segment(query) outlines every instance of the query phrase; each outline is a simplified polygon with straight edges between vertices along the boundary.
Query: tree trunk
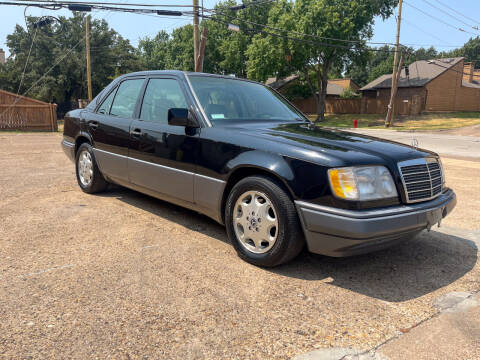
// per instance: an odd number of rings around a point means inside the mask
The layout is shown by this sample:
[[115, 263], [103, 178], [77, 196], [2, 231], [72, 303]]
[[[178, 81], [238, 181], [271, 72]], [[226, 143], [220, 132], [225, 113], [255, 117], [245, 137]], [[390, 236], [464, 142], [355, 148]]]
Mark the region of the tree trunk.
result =
[[328, 74], [329, 62], [325, 60], [324, 65], [318, 64], [318, 70], [317, 74], [318, 82], [320, 86], [317, 105], [317, 117], [316, 121], [325, 121], [325, 112], [326, 98], [328, 82]]
[[[310, 77], [308, 73], [308, 69], [307, 69], [304, 74], [307, 82], [312, 93], [313, 98], [314, 98], [317, 110], [317, 114], [318, 114], [319, 104], [320, 106], [320, 101], [319, 94], [317, 94], [317, 92], [311, 81]], [[318, 119], [318, 115], [317, 118], [315, 119], [315, 123]]]

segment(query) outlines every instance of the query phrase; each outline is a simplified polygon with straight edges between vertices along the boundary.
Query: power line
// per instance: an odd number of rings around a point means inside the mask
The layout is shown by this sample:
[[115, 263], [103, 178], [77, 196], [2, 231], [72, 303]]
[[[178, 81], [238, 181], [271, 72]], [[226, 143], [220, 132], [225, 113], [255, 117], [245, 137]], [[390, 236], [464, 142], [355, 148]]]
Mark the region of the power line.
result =
[[276, 0], [266, 0], [260, 1], [262, 0], [256, 0], [258, 1], [254, 1], [247, 3], [242, 3], [242, 4], [229, 7], [228, 9], [236, 11], [237, 10], [241, 10], [251, 6], [255, 6], [267, 4], [278, 1]]
[[[0, 4], [17, 5], [32, 6], [52, 8], [54, 5], [56, 10], [60, 7], [68, 7], [68, 5], [75, 4], [88, 5], [91, 9], [107, 11], [115, 11], [142, 14], [146, 15], [149, 14], [164, 15], [161, 11], [154, 9], [140, 9], [121, 7], [104, 6], [99, 4], [114, 4], [123, 5], [120, 3], [93, 3], [78, 1], [79, 2], [70, 1], [54, 2], [45, 0], [41, 1], [29, 1], [28, 5], [26, 3], [14, 2], [5, 3], [5, 2], [0, 3]], [[341, 39], [330, 37], [302, 33], [294, 31], [290, 31], [267, 25], [257, 23], [236, 17], [235, 20], [255, 26], [258, 26], [278, 32], [287, 33], [299, 36], [330, 41], [334, 41], [343, 43], [377, 45], [393, 45], [392, 43], [380, 42], [373, 42], [366, 40], [355, 40]], [[232, 14], [228, 14], [218, 9], [205, 9], [207, 12], [228, 17], [232, 17]], [[275, 0], [266, 0], [264, 1], [255, 1], [245, 5], [247, 6], [269, 4]], [[190, 16], [194, 13], [190, 11], [179, 11], [177, 16]], [[156, 5], [150, 4], [131, 4], [134, 6], [146, 6], [151, 7]], [[428, 35], [436, 38], [441, 41], [441, 39], [431, 34]], [[330, 44], [322, 43], [326, 46], [336, 44]], [[187, 5], [175, 5], [178, 7]], [[204, 14], [203, 18], [208, 18]], [[160, 5], [164, 7], [169, 5]], [[454, 26], [446, 23], [445, 23], [452, 27]], [[448, 45], [453, 47], [453, 45]]]
[[461, 19], [459, 19], [459, 18], [440, 8], [431, 3], [427, 0], [422, 0], [426, 3], [432, 7], [445, 14], [459, 22], [460, 22], [465, 25], [474, 29], [475, 30], [479, 30], [479, 28], [470, 24], [467, 23]]
[[66, 8], [72, 11], [78, 11], [89, 12], [93, 10], [99, 10], [114, 11], [132, 13], [142, 13], [162, 15], [170, 15], [181, 16], [187, 14], [194, 14], [190, 11], [181, 11], [163, 10], [147, 8], [140, 8], [123, 7], [99, 5], [95, 3], [86, 3], [58, 2], [43, 2], [39, 3], [27, 2], [0, 2], [0, 5], [26, 6], [43, 8], [53, 10], [58, 10], [64, 8]]
[[435, 20], [444, 24], [445, 25], [455, 29], [462, 32], [468, 33], [473, 35], [478, 36], [479, 34], [471, 32], [461, 28], [456, 27], [456, 26], [449, 23], [421, 9], [405, 1], [405, 4], [415, 9], [425, 15]]
[[36, 37], [38, 31], [38, 27], [37, 26], [33, 35], [29, 50], [27, 57], [22, 74], [19, 85], [16, 94], [17, 98], [19, 93], [24, 80], [26, 70], [30, 57], [31, 53]]
[[[36, 81], [20, 96], [24, 96], [32, 89], [45, 77], [61, 62], [82, 42], [85, 40], [82, 38], [71, 48], [58, 60]], [[11, 106], [6, 109], [1, 115], [0, 113], [0, 118], [4, 115], [6, 111], [7, 111], [12, 107], [16, 105], [20, 99], [19, 97], [15, 102], [11, 104]]]
[[[409, 43], [403, 43], [404, 46], [410, 46], [420, 48], [440, 47], [441, 48], [445, 47], [454, 48], [460, 48], [464, 45], [454, 45], [436, 44], [427, 44]], [[404, 20], [402, 17], [402, 21]], [[420, 29], [422, 28], [417, 28]]]
[[[420, 27], [418, 26], [414, 23], [409, 21], [404, 18], [402, 18], [402, 20], [411, 26], [415, 27], [418, 31], [419, 30], [435, 39], [440, 41], [444, 41], [444, 40], [437, 36], [431, 33], [426, 31]], [[456, 46], [450, 45], [447, 46], [451, 47], [455, 47]], [[461, 47], [460, 45], [459, 47]]]
[[[263, 30], [255, 29], [245, 29], [242, 31], [257, 33], [261, 33], [266, 35], [270, 35], [274, 37], [281, 38], [289, 40], [297, 41], [314, 45], [334, 48], [338, 48], [350, 50], [353, 49], [353, 46], [334, 44], [317, 41], [308, 40], [300, 38], [271, 32]], [[229, 22], [218, 19], [212, 16], [205, 15], [202, 17], [227, 25], [231, 25]], [[374, 51], [393, 52], [396, 50], [390, 50], [374, 48], [370, 48], [367, 50]], [[257, 24], [266, 28], [273, 28], [268, 26], [261, 24]], [[289, 32], [289, 31], [278, 29], [280, 31], [285, 32]], [[302, 35], [307, 36], [308, 34], [297, 33]], [[357, 41], [353, 44], [363, 43]], [[241, 19], [235, 19], [241, 21]]]
[[[449, 6], [438, 0], [434, 0], [436, 1], [443, 6], [454, 12], [459, 15], [469, 20], [474, 22], [475, 23], [480, 24], [480, 22], [479, 21], [469, 17], [461, 13]], [[478, 28], [477, 29], [478, 31]]]
[[[77, 43], [68, 50], [67, 50], [63, 56], [62, 56], [38, 79], [19, 97], [18, 94], [14, 102], [8, 107], [0, 114], [0, 118], [2, 118], [4, 114], [18, 103], [21, 99], [23, 97], [47, 76], [47, 75], [71, 53], [72, 53], [74, 49], [78, 47], [78, 45], [84, 41], [82, 37]], [[92, 35], [92, 33], [90, 33], [90, 38]]]
[[[21, 1], [31, 3], [50, 4], [54, 4], [59, 3], [57, 4], [84, 5], [96, 5], [119, 6], [125, 6], [125, 5], [137, 7], [165, 7], [192, 8], [191, 4], [186, 5], [174, 4], [149, 4], [139, 3], [141, 4], [133, 3], [134, 4], [124, 2], [120, 3], [104, 2], [96, 2], [74, 1], [66, 1], [44, 0], [23, 0]], [[29, 4], [29, 6], [35, 6], [35, 4]]]
[[[341, 39], [310, 34], [298, 32], [291, 30], [287, 30], [279, 28], [264, 24], [261, 24], [235, 17], [234, 20], [235, 20], [248, 24], [265, 28], [270, 29], [275, 31], [286, 32], [297, 35], [303, 36], [307, 36], [311, 38], [315, 38], [323, 40], [337, 41], [341, 42], [350, 43], [369, 44], [376, 45], [393, 45], [393, 43], [379, 42], [372, 42], [365, 40], [353, 40]], [[206, 9], [207, 12], [222, 15], [228, 17], [232, 17], [231, 15], [220, 11], [216, 9]]]

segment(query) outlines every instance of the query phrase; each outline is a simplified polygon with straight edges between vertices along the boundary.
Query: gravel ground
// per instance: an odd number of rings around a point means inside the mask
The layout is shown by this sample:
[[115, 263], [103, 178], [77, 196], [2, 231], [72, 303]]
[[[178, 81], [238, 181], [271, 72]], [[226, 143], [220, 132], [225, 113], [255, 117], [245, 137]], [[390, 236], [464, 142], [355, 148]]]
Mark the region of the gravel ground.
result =
[[284, 359], [319, 348], [346, 347], [369, 349], [429, 318], [438, 311], [433, 304], [441, 296], [451, 291], [464, 292], [480, 290], [480, 267], [477, 263], [480, 227], [480, 182], [480, 163], [446, 158], [447, 181], [458, 193], [458, 208], [443, 223], [446, 228], [434, 229], [409, 242], [381, 252], [347, 259], [336, 259], [303, 253], [292, 263], [270, 270], [254, 267], [240, 260], [227, 240], [223, 227], [201, 215], [122, 188], [114, 188], [103, 194], [93, 196], [82, 193], [76, 183], [73, 166], [60, 149], [61, 136], [57, 134], [0, 134], [0, 358], [133, 359]]

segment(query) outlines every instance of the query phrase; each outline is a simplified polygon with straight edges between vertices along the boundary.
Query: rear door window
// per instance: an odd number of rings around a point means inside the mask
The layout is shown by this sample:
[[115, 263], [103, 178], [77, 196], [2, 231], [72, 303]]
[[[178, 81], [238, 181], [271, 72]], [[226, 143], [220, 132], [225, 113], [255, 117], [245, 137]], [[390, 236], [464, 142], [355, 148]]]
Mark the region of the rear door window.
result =
[[107, 97], [103, 102], [101, 106], [98, 108], [97, 112], [101, 114], [109, 114], [112, 102], [116, 92], [116, 89], [114, 89]]
[[126, 118], [132, 118], [135, 110], [135, 108], [140, 91], [144, 82], [144, 79], [134, 79], [123, 81], [119, 86], [112, 104], [110, 112], [111, 115]]

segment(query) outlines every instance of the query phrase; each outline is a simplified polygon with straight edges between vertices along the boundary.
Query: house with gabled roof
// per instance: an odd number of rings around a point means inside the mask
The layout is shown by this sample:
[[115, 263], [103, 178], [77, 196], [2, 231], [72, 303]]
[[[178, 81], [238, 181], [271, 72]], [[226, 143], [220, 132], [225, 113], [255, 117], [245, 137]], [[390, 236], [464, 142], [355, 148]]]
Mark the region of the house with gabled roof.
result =
[[[417, 61], [402, 69], [398, 84], [397, 101], [404, 107], [409, 107], [408, 113], [418, 113], [422, 111], [434, 112], [439, 111], [480, 111], [480, 79], [476, 76], [480, 69], [474, 69], [473, 64], [465, 62], [463, 57], [449, 58]], [[360, 89], [364, 97], [377, 99], [386, 102], [390, 97], [392, 81], [392, 74], [381, 76]], [[405, 112], [404, 109], [399, 109], [399, 113]]]

